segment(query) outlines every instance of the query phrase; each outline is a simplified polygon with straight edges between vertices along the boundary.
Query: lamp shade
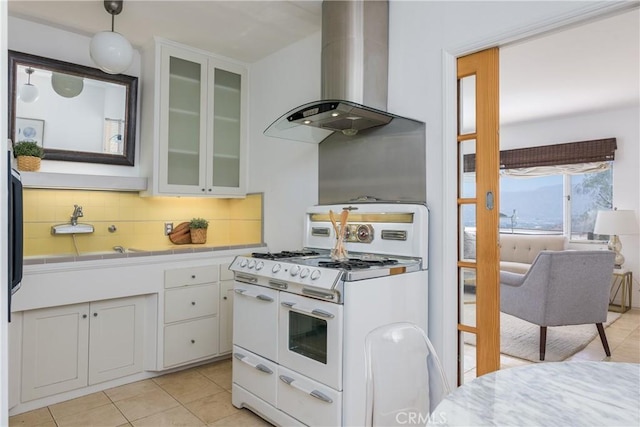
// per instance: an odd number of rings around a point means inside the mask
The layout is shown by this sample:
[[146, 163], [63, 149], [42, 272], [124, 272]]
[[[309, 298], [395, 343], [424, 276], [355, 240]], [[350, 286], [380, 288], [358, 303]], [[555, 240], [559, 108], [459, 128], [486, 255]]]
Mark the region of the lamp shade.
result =
[[638, 234], [639, 232], [638, 222], [634, 210], [611, 210], [609, 211], [598, 211], [596, 222], [594, 228], [594, 233], [598, 234], [615, 235], [629, 235]]
[[72, 98], [78, 96], [82, 92], [83, 88], [83, 78], [75, 76], [61, 73], [52, 72], [51, 83], [52, 87], [57, 94], [63, 97], [68, 98]]
[[19, 90], [19, 96], [20, 100], [26, 103], [30, 103], [35, 101], [38, 99], [39, 93], [38, 88], [34, 85], [29, 83], [25, 83]]
[[131, 65], [133, 58], [133, 48], [126, 38], [114, 31], [104, 31], [95, 34], [90, 43], [90, 55], [92, 59], [101, 70], [110, 74], [118, 74], [124, 72]]

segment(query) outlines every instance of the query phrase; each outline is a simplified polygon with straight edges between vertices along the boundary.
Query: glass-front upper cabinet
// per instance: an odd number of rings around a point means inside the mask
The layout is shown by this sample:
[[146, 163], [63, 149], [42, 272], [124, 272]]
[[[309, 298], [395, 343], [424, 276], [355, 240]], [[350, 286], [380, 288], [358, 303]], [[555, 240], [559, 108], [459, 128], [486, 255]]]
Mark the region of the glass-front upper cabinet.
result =
[[155, 112], [152, 125], [143, 128], [143, 132], [151, 128], [155, 137], [144, 145], [155, 147], [150, 157], [154, 163], [149, 169], [151, 178], [147, 193], [166, 195], [245, 196], [246, 130], [246, 68], [240, 64], [220, 59], [204, 52], [171, 43], [157, 42], [153, 54], [155, 61], [155, 96], [143, 97], [143, 122], [145, 114], [144, 108], [153, 108]]

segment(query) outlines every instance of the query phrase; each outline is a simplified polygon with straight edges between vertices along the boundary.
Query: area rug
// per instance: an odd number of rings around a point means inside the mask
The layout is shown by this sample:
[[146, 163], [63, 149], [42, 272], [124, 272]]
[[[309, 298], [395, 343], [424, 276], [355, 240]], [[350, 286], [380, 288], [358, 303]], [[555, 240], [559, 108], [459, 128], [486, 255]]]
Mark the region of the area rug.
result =
[[[501, 346], [501, 353], [510, 356], [535, 362], [539, 362], [539, 339], [540, 327], [533, 324], [504, 313], [500, 313], [501, 332], [500, 336]], [[547, 334], [545, 358], [544, 362], [555, 362], [564, 360], [586, 347], [598, 334], [595, 324], [588, 324], [584, 325], [578, 325], [551, 327], [547, 327]], [[620, 317], [620, 313], [608, 312], [607, 319], [603, 327], [608, 327]], [[475, 345], [475, 334], [465, 334], [465, 344]], [[475, 304], [465, 304], [465, 310], [468, 315], [475, 315]]]

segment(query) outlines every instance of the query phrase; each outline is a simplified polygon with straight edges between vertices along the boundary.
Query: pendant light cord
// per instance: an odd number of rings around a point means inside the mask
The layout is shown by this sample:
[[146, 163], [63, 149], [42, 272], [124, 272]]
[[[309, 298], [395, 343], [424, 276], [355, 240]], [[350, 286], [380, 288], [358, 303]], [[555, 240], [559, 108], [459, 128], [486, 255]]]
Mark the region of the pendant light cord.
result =
[[111, 14], [112, 18], [112, 20], [111, 31], [114, 32], [114, 28], [115, 14]]

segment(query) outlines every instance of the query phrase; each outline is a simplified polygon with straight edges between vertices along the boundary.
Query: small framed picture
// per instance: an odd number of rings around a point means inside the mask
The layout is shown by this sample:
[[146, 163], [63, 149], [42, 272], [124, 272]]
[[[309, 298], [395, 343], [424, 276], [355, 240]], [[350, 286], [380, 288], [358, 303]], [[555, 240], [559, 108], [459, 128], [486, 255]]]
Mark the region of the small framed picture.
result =
[[35, 142], [43, 148], [44, 134], [44, 126], [45, 120], [16, 117], [15, 130], [15, 136], [14, 143], [25, 141]]

